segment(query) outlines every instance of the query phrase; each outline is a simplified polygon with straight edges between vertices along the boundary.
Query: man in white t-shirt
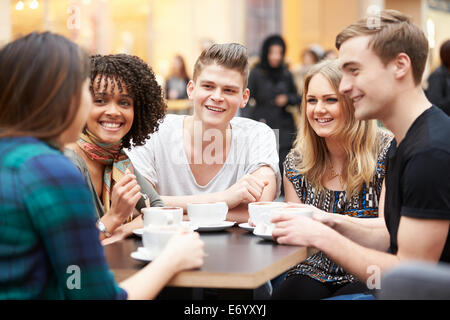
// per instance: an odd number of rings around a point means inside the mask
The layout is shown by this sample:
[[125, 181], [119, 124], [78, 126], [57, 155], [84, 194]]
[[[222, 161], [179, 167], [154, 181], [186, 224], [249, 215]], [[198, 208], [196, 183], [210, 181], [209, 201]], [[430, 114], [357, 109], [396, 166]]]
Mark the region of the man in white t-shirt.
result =
[[245, 106], [249, 98], [247, 83], [249, 69], [246, 48], [238, 44], [215, 44], [202, 52], [195, 65], [193, 78], [187, 86], [188, 97], [193, 103], [194, 111], [192, 116], [174, 115], [170, 114], [165, 117], [157, 132], [153, 134], [144, 146], [133, 148], [128, 154], [134, 165], [154, 186], [167, 206], [177, 206], [185, 208], [188, 202], [208, 202], [225, 201], [229, 208], [228, 221], [246, 222], [248, 218], [247, 206], [249, 202], [274, 200], [279, 194], [281, 180], [278, 164], [278, 157], [275, 133], [265, 124], [244, 118], [235, 117], [236, 112]]

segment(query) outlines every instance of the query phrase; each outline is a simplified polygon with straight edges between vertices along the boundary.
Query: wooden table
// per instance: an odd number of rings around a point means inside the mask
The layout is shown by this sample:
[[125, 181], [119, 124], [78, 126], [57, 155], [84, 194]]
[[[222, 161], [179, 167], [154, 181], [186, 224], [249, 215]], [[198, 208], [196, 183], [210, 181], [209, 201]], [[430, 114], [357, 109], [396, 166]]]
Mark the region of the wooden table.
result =
[[[266, 241], [239, 227], [235, 226], [219, 232], [200, 232], [201, 238], [205, 243], [205, 251], [207, 255], [204, 260], [204, 264], [200, 269], [184, 271], [172, 278], [168, 285], [174, 287], [209, 288], [242, 289], [254, 289], [281, 274], [305, 259], [308, 253], [307, 247], [303, 247], [279, 245], [271, 241]], [[143, 244], [140, 238], [129, 238], [124, 240], [105, 246], [105, 254], [110, 267], [114, 273], [116, 281], [119, 282], [133, 274], [143, 267], [145, 263], [137, 261], [130, 257], [130, 253]]]

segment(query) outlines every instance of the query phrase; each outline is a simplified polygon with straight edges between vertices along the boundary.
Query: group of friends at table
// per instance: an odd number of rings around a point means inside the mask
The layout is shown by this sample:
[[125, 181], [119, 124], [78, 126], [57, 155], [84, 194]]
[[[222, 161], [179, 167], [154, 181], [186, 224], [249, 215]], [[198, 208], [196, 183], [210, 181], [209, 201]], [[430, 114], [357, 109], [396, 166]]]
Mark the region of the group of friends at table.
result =
[[[369, 28], [364, 18], [345, 28], [335, 39], [340, 59], [315, 64], [305, 77], [297, 138], [280, 171], [275, 133], [265, 123], [234, 116], [239, 109], [245, 107], [251, 95], [247, 85], [249, 66], [245, 47], [235, 43], [212, 45], [203, 51], [195, 63], [193, 77], [186, 87], [194, 108], [192, 115], [167, 114], [164, 96], [151, 68], [140, 58], [125, 54], [89, 56], [75, 44], [62, 36], [47, 32], [30, 34], [9, 43], [0, 50], [0, 276], [0, 299], [153, 299], [176, 273], [202, 267], [205, 252], [199, 234], [185, 228], [175, 235], [156, 259], [121, 283], [116, 283], [105, 259], [103, 245], [123, 239], [144, 225], [140, 210], [146, 206], [143, 195], [147, 195], [151, 206], [185, 207], [192, 202], [226, 202], [229, 209], [227, 220], [247, 223], [249, 202], [276, 200], [283, 183], [285, 201], [314, 210], [313, 219], [287, 214], [274, 215], [272, 237], [280, 244], [312, 247], [319, 250], [290, 270], [274, 291], [273, 299], [320, 299], [348, 293], [366, 292], [370, 266], [378, 266], [382, 273], [403, 262], [417, 260], [450, 262], [449, 222], [450, 218], [450, 118], [427, 100], [420, 85], [428, 53], [428, 44], [424, 33], [399, 11], [381, 11], [380, 28]], [[68, 267], [76, 265], [81, 271], [81, 289], [67, 287]], [[378, 118], [387, 129], [377, 126]]]

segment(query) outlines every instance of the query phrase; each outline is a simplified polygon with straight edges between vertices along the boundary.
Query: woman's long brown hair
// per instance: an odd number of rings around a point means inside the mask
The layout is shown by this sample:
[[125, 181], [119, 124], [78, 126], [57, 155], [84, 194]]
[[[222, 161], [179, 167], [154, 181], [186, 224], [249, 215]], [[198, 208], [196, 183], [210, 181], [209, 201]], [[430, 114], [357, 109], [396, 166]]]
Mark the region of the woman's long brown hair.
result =
[[39, 33], [33, 32], [6, 45], [0, 51], [0, 137], [27, 136], [33, 136], [42, 140], [58, 144], [58, 139], [64, 130], [68, 128], [75, 117], [80, 104], [82, 83], [88, 78], [90, 69], [89, 58], [77, 45], [64, 37], [50, 32]]

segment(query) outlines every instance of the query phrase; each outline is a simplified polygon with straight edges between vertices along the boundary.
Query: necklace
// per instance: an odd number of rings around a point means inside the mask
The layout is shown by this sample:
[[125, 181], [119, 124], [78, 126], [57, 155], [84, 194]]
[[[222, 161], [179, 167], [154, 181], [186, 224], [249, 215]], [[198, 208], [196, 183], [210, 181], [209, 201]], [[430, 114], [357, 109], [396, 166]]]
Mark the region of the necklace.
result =
[[336, 172], [334, 169], [332, 164], [330, 160], [330, 168], [329, 180], [331, 180], [337, 176], [340, 183], [341, 187], [344, 187], [343, 179], [341, 174]]

